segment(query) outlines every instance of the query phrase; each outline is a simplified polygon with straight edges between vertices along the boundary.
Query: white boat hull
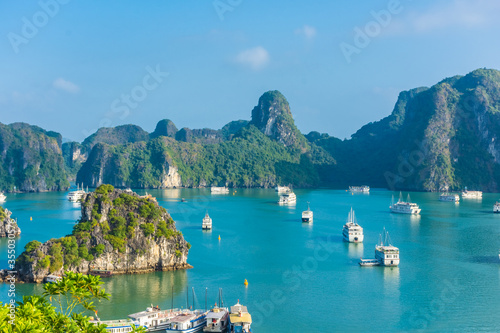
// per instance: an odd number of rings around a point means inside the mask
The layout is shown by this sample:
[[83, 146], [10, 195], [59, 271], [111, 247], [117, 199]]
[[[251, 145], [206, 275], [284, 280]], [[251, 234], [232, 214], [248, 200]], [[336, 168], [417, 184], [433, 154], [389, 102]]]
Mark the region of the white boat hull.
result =
[[302, 222], [304, 222], [308, 223], [313, 222], [313, 212], [311, 211], [304, 211], [302, 214]]
[[364, 235], [345, 235], [345, 232], [343, 235], [343, 240], [346, 242], [355, 243], [359, 243], [363, 242], [364, 238]]
[[206, 324], [206, 321], [192, 328], [186, 329], [176, 330], [178, 329], [171, 329], [169, 328], [165, 329], [165, 332], [172, 333], [187, 333], [202, 332]]
[[448, 202], [458, 202], [460, 201], [460, 197], [457, 195], [442, 195], [439, 197], [439, 201]]
[[480, 191], [465, 191], [463, 192], [462, 193], [462, 198], [465, 199], [482, 199], [482, 192]]
[[380, 266], [380, 262], [378, 260], [372, 259], [360, 259], [359, 265], [363, 267], [378, 266]]
[[407, 210], [404, 211], [396, 209], [390, 208], [390, 210], [392, 213], [405, 214], [419, 214], [421, 211], [421, 209], [417, 209]]

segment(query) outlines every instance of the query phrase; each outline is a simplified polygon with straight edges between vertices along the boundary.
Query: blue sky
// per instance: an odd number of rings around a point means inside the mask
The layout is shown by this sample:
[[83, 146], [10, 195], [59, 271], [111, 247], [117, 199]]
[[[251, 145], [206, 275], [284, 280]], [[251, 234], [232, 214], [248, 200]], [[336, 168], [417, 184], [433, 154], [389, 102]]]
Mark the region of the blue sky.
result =
[[430, 86], [449, 76], [462, 75], [481, 67], [500, 69], [499, 17], [500, 4], [493, 0], [463, 1], [346, 1], [274, 1], [224, 0], [114, 1], [43, 0], [39, 1], [4, 1], [0, 5], [0, 123], [21, 121], [59, 132], [66, 138], [81, 141], [99, 127], [134, 123], [152, 132], [158, 120], [169, 118], [179, 127], [219, 129], [231, 120], [248, 119], [261, 94], [268, 90], [280, 90], [288, 100], [297, 125], [304, 134], [314, 130], [342, 138], [347, 138], [363, 125], [389, 115], [400, 91], [420, 86]]

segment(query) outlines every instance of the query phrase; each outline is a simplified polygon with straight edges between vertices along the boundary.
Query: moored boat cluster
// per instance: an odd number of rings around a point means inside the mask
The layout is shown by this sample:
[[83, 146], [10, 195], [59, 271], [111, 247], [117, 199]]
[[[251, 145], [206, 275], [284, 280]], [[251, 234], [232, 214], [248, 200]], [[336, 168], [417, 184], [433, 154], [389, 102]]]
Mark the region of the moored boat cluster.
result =
[[108, 332], [113, 333], [132, 332], [134, 326], [143, 328], [150, 332], [188, 333], [201, 332], [216, 332], [220, 333], [251, 332], [252, 317], [248, 311], [246, 306], [241, 305], [238, 299], [238, 303], [228, 309], [221, 301], [209, 310], [173, 309], [161, 310], [158, 306], [154, 307], [152, 306], [141, 312], [130, 314], [127, 319], [113, 320], [107, 320], [93, 319], [91, 322], [97, 325], [105, 324]]

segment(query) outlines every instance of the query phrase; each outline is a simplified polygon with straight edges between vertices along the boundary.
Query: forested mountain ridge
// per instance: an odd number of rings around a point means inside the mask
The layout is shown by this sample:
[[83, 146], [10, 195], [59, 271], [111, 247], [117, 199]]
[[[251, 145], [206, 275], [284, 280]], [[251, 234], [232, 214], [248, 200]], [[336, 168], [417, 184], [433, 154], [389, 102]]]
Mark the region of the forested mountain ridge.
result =
[[500, 178], [500, 147], [498, 140], [500, 133], [500, 72], [496, 70], [478, 69], [465, 76], [457, 76], [443, 80], [430, 88], [419, 88], [400, 93], [398, 100], [391, 115], [379, 121], [364, 126], [348, 140], [342, 141], [329, 137], [316, 138], [313, 142], [329, 151], [339, 162], [329, 170], [334, 175], [342, 173], [343, 177], [332, 176], [328, 180], [332, 186], [346, 186], [353, 183], [366, 183], [374, 186], [392, 189], [404, 189], [430, 191], [458, 190], [466, 186], [470, 188], [496, 192], [500, 190], [498, 182]]
[[0, 124], [0, 191], [12, 192], [17, 191], [30, 192], [64, 190], [69, 187], [68, 176], [66, 171], [61, 149], [62, 145], [62, 136], [58, 133], [50, 131], [46, 131], [37, 126], [33, 126], [23, 123], [15, 123], [8, 125]]
[[[390, 115], [380, 120], [363, 126], [349, 139], [343, 140], [313, 131], [305, 136], [295, 126], [290, 107], [285, 97], [278, 91], [269, 91], [263, 94], [251, 112], [251, 120], [232, 121], [219, 130], [179, 128], [169, 119], [159, 121], [153, 133], [148, 133], [137, 125], [124, 125], [113, 128], [102, 128], [81, 143], [73, 142], [61, 144], [59, 133], [44, 131], [35, 126], [15, 124], [0, 126], [0, 146], [4, 163], [0, 166], [0, 190], [38, 191], [64, 189], [69, 178], [92, 188], [107, 183], [120, 187], [152, 188], [222, 186], [243, 187], [270, 187], [281, 184], [303, 187], [325, 187], [344, 188], [350, 185], [366, 184], [374, 187], [428, 191], [458, 190], [464, 187], [486, 191], [500, 191], [500, 72], [492, 69], [478, 69], [464, 76], [456, 76], [445, 79], [431, 87], [422, 87], [401, 92]], [[25, 161], [36, 161], [50, 155], [51, 163], [30, 163]], [[28, 139], [20, 138], [19, 132], [25, 132]], [[36, 158], [38, 148], [43, 150]], [[37, 140], [44, 143], [35, 146]]]

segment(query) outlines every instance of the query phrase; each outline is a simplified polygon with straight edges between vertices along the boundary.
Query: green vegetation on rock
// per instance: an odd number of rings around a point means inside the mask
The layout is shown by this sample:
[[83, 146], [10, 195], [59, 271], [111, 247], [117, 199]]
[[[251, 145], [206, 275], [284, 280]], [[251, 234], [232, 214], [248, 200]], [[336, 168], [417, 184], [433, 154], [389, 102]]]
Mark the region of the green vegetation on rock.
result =
[[31, 126], [24, 123], [15, 123], [8, 125], [0, 124], [0, 175], [0, 192], [5, 191], [10, 192], [15, 190], [29, 192], [65, 190], [69, 187], [68, 177], [61, 149], [62, 143], [62, 138], [60, 134], [50, 131], [46, 131], [36, 126]]
[[[297, 187], [328, 187], [345, 188], [350, 185], [366, 184], [370, 186], [397, 189], [435, 191], [458, 190], [466, 186], [470, 189], [497, 192], [500, 188], [500, 71], [488, 69], [478, 69], [464, 76], [455, 76], [445, 79], [431, 87], [421, 87], [400, 93], [391, 114], [379, 121], [369, 123], [362, 127], [349, 139], [343, 140], [316, 132], [303, 136], [295, 125], [288, 101], [279, 91], [269, 91], [263, 94], [251, 113], [251, 121], [241, 120], [230, 122], [220, 130], [183, 128], [179, 130], [169, 119], [161, 120], [150, 135], [137, 126], [129, 125], [100, 129], [81, 143], [66, 143], [63, 147], [66, 172], [62, 166], [60, 154], [60, 135], [23, 124], [0, 125], [0, 146], [6, 153], [0, 157], [0, 189], [29, 191], [63, 189], [67, 184], [66, 178], [76, 177], [76, 182], [93, 188], [106, 183], [118, 188], [158, 188], [219, 186], [240, 187], [272, 187], [279, 184]], [[123, 249], [123, 245], [115, 237], [138, 235], [132, 220], [101, 221], [100, 213], [94, 207], [91, 221], [79, 227], [78, 235], [84, 237], [98, 224], [117, 248]], [[126, 203], [121, 198], [109, 203], [104, 199], [105, 205], [114, 204], [117, 208]], [[151, 235], [164, 232], [155, 230], [152, 234], [149, 226], [136, 229]], [[35, 149], [31, 142], [42, 141], [42, 149]]]
[[[98, 187], [94, 193], [87, 194], [84, 198], [82, 204], [82, 218], [74, 227], [71, 235], [57, 239], [52, 239], [43, 244], [37, 241], [33, 241], [27, 244], [24, 251], [18, 258], [16, 262], [16, 268], [20, 273], [21, 278], [28, 281], [34, 280], [38, 281], [45, 274], [78, 269], [84, 271], [92, 266], [96, 259], [102, 259], [106, 255], [109, 261], [105, 267], [117, 266], [118, 270], [134, 271], [135, 257], [129, 255], [122, 258], [124, 253], [134, 253], [144, 255], [152, 245], [161, 248], [162, 253], [158, 260], [164, 260], [170, 251], [172, 256], [171, 269], [189, 267], [186, 263], [173, 258], [175, 249], [183, 252], [185, 261], [189, 249], [181, 234], [175, 228], [175, 223], [165, 209], [159, 205], [152, 196], [143, 196], [114, 189], [112, 185], [105, 184]], [[149, 269], [150, 265], [136, 268], [140, 271]], [[119, 260], [129, 260], [120, 267]], [[152, 260], [153, 256], [147, 257]]]

